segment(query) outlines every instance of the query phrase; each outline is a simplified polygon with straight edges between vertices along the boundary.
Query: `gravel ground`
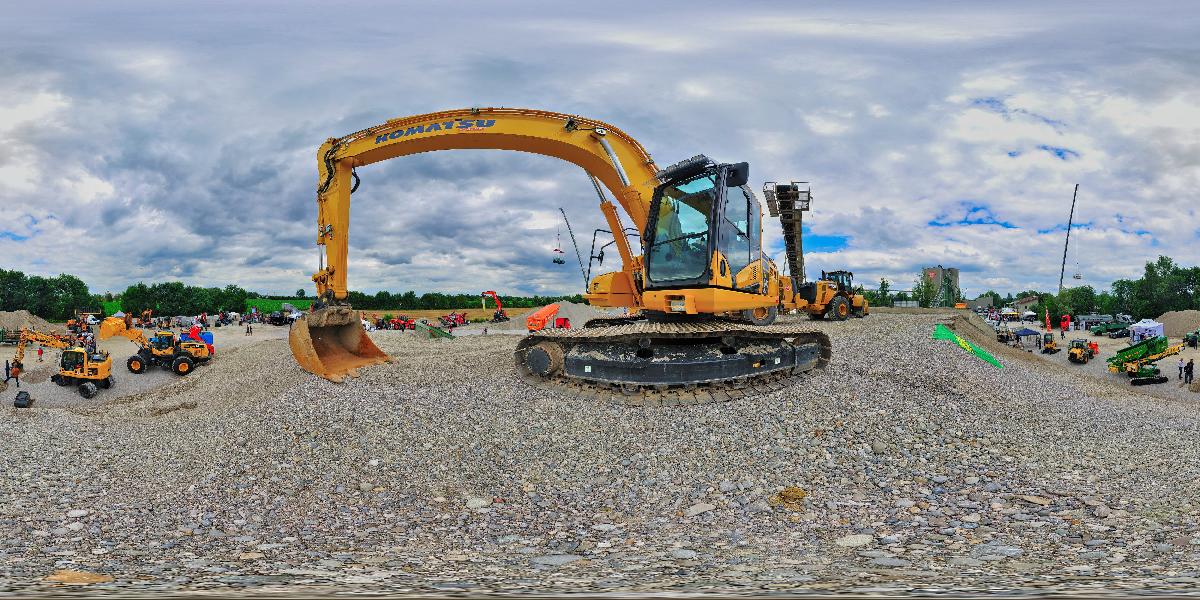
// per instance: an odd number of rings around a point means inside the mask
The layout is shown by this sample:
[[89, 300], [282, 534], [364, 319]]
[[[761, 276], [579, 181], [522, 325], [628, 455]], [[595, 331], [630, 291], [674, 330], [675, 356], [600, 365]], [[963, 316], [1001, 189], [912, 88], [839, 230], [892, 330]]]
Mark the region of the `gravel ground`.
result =
[[[928, 339], [934, 323], [952, 318], [944, 314], [877, 314], [862, 320], [811, 324], [830, 333], [836, 349], [830, 369], [784, 392], [717, 405], [634, 409], [589, 402], [524, 386], [512, 372], [513, 335], [431, 340], [406, 332], [374, 332], [371, 337], [398, 360], [339, 386], [301, 372], [282, 341], [261, 341], [226, 352], [222, 360], [157, 390], [70, 408], [3, 409], [0, 443], [9, 465], [0, 489], [0, 521], [0, 592], [59, 591], [44, 578], [61, 568], [114, 577], [87, 590], [159, 591], [226, 588], [378, 591], [709, 592], [1040, 589], [1094, 592], [1116, 588], [1191, 591], [1200, 581], [1200, 535], [1196, 522], [1200, 476], [1200, 420], [1195, 402], [1167, 402], [998, 347], [1005, 369], [997, 370], [949, 343]], [[807, 492], [801, 501], [776, 495], [789, 486]]]
[[[6, 406], [11, 406], [11, 402], [17, 391], [29, 391], [35, 402], [35, 406], [42, 408], [99, 407], [118, 398], [153, 391], [178, 381], [179, 377], [164, 369], [152, 368], [139, 375], [132, 374], [127, 369], [126, 360], [137, 351], [137, 346], [127, 338], [117, 337], [99, 341], [99, 349], [109, 352], [112, 359], [112, 374], [114, 378], [114, 388], [100, 391], [91, 401], [79, 395], [77, 386], [61, 387], [50, 381], [50, 376], [57, 372], [61, 353], [59, 349], [45, 348], [42, 363], [36, 360], [36, 346], [27, 346], [25, 362], [27, 370], [22, 376], [19, 390], [15, 383], [0, 383], [0, 392]], [[209, 329], [214, 335], [214, 347], [218, 350], [214, 362], [223, 357], [225, 352], [262, 339], [286, 339], [288, 328], [256, 324], [253, 336], [244, 336], [244, 329], [235, 326]], [[16, 350], [14, 346], [0, 347], [0, 361], [13, 358]], [[204, 370], [209, 365], [204, 365], [199, 368]]]

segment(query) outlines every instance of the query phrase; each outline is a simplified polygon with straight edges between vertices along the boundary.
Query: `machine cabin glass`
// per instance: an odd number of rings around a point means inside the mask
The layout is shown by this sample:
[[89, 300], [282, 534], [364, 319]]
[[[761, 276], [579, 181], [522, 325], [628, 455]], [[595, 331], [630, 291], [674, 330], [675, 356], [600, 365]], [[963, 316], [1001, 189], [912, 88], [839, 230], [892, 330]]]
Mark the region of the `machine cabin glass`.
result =
[[823, 273], [821, 278], [834, 282], [838, 287], [839, 291], [851, 292], [853, 285], [851, 273], [844, 271], [834, 271], [836, 272]]
[[61, 369], [65, 371], [76, 371], [83, 367], [85, 360], [85, 355], [83, 351], [79, 350], [65, 350], [62, 354], [60, 364]]
[[737, 277], [743, 270], [760, 258], [761, 217], [758, 203], [744, 186], [726, 186], [725, 195], [718, 236], [718, 249], [728, 264], [729, 271], [734, 279], [734, 287], [750, 289], [761, 283], [762, 274], [760, 269], [759, 277], [751, 279]]
[[663, 287], [706, 281], [710, 258], [709, 238], [714, 207], [718, 200], [716, 172], [710, 170], [687, 179], [662, 185], [656, 191], [652, 201], [651, 216], [645, 250], [648, 287]]

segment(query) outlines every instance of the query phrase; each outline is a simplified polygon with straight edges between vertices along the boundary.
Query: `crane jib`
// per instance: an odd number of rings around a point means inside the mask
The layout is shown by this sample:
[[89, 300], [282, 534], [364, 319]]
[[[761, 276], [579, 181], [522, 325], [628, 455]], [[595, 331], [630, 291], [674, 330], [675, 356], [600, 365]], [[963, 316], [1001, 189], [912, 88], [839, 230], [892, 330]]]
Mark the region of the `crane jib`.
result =
[[455, 130], [460, 131], [474, 131], [495, 126], [496, 119], [457, 119], [447, 121], [413, 126], [403, 129], [398, 129], [389, 133], [375, 136], [375, 143], [378, 144], [403, 137], [430, 132]]

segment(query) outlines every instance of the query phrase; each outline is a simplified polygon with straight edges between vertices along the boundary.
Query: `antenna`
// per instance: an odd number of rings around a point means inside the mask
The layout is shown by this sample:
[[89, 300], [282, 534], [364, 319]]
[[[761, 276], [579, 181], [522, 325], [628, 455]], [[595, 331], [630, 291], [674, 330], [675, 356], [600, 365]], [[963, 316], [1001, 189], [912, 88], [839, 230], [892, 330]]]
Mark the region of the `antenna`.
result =
[[1066, 240], [1064, 246], [1064, 251], [1058, 291], [1061, 295], [1063, 288], [1063, 282], [1065, 274], [1065, 266], [1069, 244], [1069, 239], [1073, 221], [1073, 216], [1079, 185], [1076, 183], [1073, 196], [1066, 235]]

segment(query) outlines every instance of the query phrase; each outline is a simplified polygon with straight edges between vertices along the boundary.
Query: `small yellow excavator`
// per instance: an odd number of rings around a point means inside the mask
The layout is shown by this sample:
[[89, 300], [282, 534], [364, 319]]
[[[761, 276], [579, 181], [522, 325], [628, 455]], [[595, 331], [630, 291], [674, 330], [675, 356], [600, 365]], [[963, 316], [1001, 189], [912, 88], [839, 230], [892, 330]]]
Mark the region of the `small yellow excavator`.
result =
[[91, 399], [102, 389], [111, 388], [114, 383], [111, 373], [111, 358], [107, 352], [100, 351], [90, 352], [85, 348], [74, 344], [71, 340], [31, 330], [22, 329], [12, 366], [19, 375], [23, 367], [25, 348], [31, 343], [62, 350], [59, 368], [59, 372], [51, 376], [51, 380], [60, 386], [77, 385], [79, 394], [84, 398]]
[[123, 318], [109, 317], [100, 324], [100, 339], [107, 339], [115, 335], [126, 337], [139, 346], [138, 352], [127, 359], [127, 367], [130, 372], [136, 374], [144, 373], [149, 366], [160, 366], [182, 376], [189, 374], [197, 365], [207, 363], [213, 357], [204, 341], [184, 340], [178, 339], [173, 331], [167, 330], [156, 331], [154, 336], [148, 338], [140, 328], [129, 328]]
[[[288, 338], [294, 357], [304, 370], [337, 382], [363, 367], [391, 361], [364, 333], [358, 313], [349, 307], [347, 283], [351, 194], [359, 187], [358, 169], [381, 161], [424, 152], [459, 149], [489, 149], [527, 152], [553, 157], [578, 165], [586, 172], [600, 200], [599, 206], [622, 262], [622, 269], [590, 279], [584, 297], [592, 306], [625, 308], [629, 317], [599, 319], [567, 329], [545, 329], [520, 340], [513, 357], [518, 374], [531, 385], [628, 404], [713, 402], [789, 386], [798, 375], [825, 367], [831, 356], [831, 343], [826, 334], [793, 324], [774, 324], [781, 293], [762, 249], [762, 208], [748, 185], [748, 163], [719, 163], [699, 154], [660, 170], [643, 146], [624, 132], [602, 121], [549, 111], [515, 108], [472, 108], [403, 117], [325, 142], [318, 150], [317, 221], [318, 271], [313, 275], [318, 299], [313, 311], [293, 324]], [[627, 236], [639, 235], [642, 255], [635, 255]], [[634, 224], [628, 230], [618, 213], [617, 203]], [[616, 205], [605, 197], [602, 185], [613, 195]]]

